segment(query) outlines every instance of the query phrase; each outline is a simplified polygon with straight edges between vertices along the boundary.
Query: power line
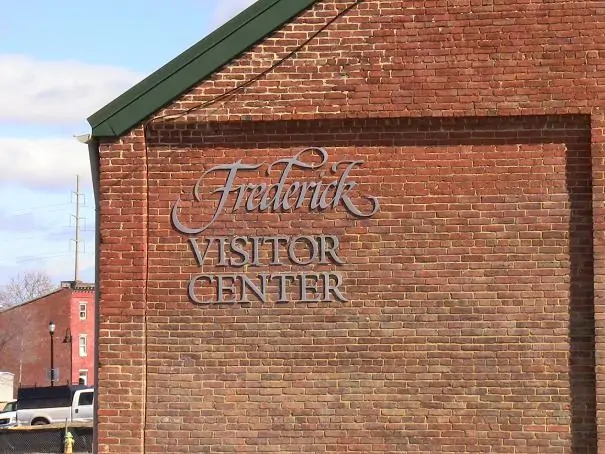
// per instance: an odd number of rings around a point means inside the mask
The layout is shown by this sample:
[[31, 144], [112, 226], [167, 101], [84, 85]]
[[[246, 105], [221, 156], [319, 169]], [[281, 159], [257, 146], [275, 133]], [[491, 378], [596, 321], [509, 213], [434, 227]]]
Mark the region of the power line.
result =
[[[16, 258], [15, 261], [19, 263], [23, 262], [40, 261], [45, 261], [48, 259], [56, 259], [66, 257], [70, 255], [70, 252], [66, 251], [59, 253], [52, 253], [37, 255], [24, 256]], [[81, 256], [85, 256], [89, 257], [93, 256], [93, 252], [88, 252], [84, 252], [79, 255]], [[8, 264], [10, 262], [0, 262], [0, 264], [4, 263]]]
[[[44, 214], [49, 213], [61, 212], [67, 210], [71, 206], [73, 202], [64, 202], [62, 203], [36, 206], [24, 208], [12, 211], [1, 211], [0, 214], [3, 217], [10, 217], [28, 214], [35, 214], [39, 212], [43, 212]], [[82, 208], [92, 212], [95, 210], [95, 206], [86, 205], [85, 201], [84, 202], [80, 204], [81, 209]], [[86, 193], [81, 193], [84, 199], [85, 199]]]
[[17, 260], [16, 261], [20, 263], [22, 262], [41, 261], [39, 260], [45, 261], [45, 259], [47, 259], [63, 257], [69, 254], [69, 252], [62, 252], [64, 253], [60, 253], [43, 255], [28, 256], [17, 258]]
[[[341, 10], [333, 17], [325, 23], [308, 38], [298, 45], [284, 56], [264, 70], [242, 83], [224, 93], [217, 96], [209, 100], [198, 104], [176, 115], [167, 114], [155, 117], [144, 124], [144, 130], [150, 122], [159, 120], [172, 121], [176, 120], [196, 110], [208, 107], [236, 96], [238, 92], [243, 91], [249, 86], [284, 63], [305, 47], [314, 39], [331, 25], [350, 11], [366, 0], [354, 0], [351, 4]], [[109, 189], [132, 177], [136, 171], [131, 171], [124, 177], [116, 180], [111, 184], [105, 186], [105, 189]], [[171, 157], [178, 149], [174, 149], [169, 154]], [[219, 106], [214, 110], [219, 110]]]
[[[57, 212], [67, 208], [71, 204], [67, 202], [62, 202], [64, 203], [37, 206], [25, 208], [13, 211], [5, 212], [0, 213], [4, 216], [16, 216], [24, 214], [32, 214], [38, 211], [53, 212]], [[51, 210], [48, 208], [55, 208]], [[56, 208], [60, 206], [62, 208]]]
[[[4, 236], [20, 240], [49, 237], [54, 236], [58, 237], [54, 239], [50, 238], [46, 238], [50, 241], [58, 239], [62, 239], [61, 236], [67, 237], [67, 236], [71, 235], [73, 226], [69, 225], [70, 226], [62, 226], [59, 230], [45, 231], [40, 231], [32, 233], [31, 231], [27, 231], [14, 233], [0, 230], [0, 239]], [[95, 232], [95, 229], [87, 228], [80, 228], [80, 233], [89, 234]], [[69, 231], [66, 229], [70, 229]]]
[[357, 0], [345, 8], [323, 25], [309, 37], [283, 57], [264, 70], [249, 79], [241, 84], [214, 98], [208, 101], [200, 103], [176, 115], [165, 115], [154, 118], [153, 121], [159, 120], [164, 118], [168, 121], [172, 120], [176, 120], [196, 110], [207, 107], [221, 101], [224, 101], [232, 97], [278, 67], [291, 58], [302, 49], [306, 46], [316, 37], [333, 23], [352, 9], [365, 0]]

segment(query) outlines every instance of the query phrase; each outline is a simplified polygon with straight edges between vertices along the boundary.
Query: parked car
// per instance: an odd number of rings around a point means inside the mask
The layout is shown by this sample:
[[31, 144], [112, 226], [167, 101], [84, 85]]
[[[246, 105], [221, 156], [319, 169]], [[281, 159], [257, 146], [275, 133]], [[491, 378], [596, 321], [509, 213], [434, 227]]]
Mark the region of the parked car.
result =
[[0, 429], [14, 427], [17, 423], [16, 417], [17, 401], [13, 400], [5, 404], [0, 413]]
[[30, 425], [39, 425], [70, 422], [86, 422], [93, 421], [94, 388], [83, 386], [56, 386], [50, 387], [19, 388], [17, 399], [16, 422], [18, 426]]

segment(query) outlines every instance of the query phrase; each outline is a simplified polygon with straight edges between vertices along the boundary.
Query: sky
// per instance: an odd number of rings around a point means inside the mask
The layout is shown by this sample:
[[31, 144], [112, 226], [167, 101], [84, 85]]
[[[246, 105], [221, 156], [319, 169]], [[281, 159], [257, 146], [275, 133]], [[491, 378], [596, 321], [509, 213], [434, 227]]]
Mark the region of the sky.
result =
[[255, 0], [180, 0], [173, 2], [154, 0], [110, 0], [101, 3], [78, 0], [32, 0], [22, 1], [0, 0], [0, 286], [27, 270], [47, 272], [55, 283], [74, 279], [76, 188], [77, 175], [80, 180], [80, 263], [78, 279], [94, 283], [94, 200], [87, 147], [76, 140], [75, 136], [90, 133], [87, 117], [172, 59], [249, 5]]

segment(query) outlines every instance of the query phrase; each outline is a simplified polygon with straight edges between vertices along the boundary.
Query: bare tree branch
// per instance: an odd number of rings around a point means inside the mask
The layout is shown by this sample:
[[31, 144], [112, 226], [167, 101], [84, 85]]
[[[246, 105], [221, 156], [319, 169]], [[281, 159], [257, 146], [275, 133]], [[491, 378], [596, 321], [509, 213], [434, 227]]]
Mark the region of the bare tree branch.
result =
[[0, 287], [0, 310], [31, 300], [48, 292], [53, 289], [53, 284], [49, 275], [41, 271], [27, 271], [14, 277], [5, 285]]

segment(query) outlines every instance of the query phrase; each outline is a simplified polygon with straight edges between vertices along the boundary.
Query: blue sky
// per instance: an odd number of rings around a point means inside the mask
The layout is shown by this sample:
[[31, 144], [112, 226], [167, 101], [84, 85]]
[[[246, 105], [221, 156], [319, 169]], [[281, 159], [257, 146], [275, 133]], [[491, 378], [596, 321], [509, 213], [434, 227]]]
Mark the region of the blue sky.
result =
[[30, 0], [21, 2], [0, 2], [0, 285], [25, 270], [46, 271], [55, 282], [73, 279], [74, 246], [73, 248], [76, 175], [80, 175], [84, 203], [81, 209], [81, 236], [84, 241], [80, 261], [80, 280], [94, 280], [94, 205], [86, 146], [77, 142], [73, 136], [91, 132], [85, 118], [202, 38], [222, 23], [249, 5], [255, 0], [181, 0], [174, 2], [151, 0], [111, 0], [104, 2]]

